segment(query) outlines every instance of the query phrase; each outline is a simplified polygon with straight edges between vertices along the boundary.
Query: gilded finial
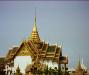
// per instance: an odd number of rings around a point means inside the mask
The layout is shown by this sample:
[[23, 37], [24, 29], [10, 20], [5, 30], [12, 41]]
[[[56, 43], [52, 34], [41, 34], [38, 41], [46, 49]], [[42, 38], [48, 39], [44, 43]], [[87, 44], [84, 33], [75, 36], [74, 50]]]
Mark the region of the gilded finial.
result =
[[31, 40], [36, 43], [39, 43], [40, 42], [40, 38], [38, 32], [36, 22], [36, 7], [35, 10], [35, 15], [34, 20], [34, 24], [33, 28], [32, 33], [29, 38]]
[[37, 31], [36, 20], [36, 7], [35, 10], [35, 17], [34, 24], [33, 31]]

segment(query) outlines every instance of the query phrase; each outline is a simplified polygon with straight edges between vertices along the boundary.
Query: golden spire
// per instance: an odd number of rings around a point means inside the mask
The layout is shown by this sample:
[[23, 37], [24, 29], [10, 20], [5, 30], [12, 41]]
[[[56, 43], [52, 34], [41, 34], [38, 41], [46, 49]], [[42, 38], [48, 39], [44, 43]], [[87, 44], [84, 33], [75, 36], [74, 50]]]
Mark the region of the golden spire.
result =
[[31, 36], [30, 35], [30, 40], [31, 40], [35, 43], [39, 43], [40, 42], [40, 38], [38, 32], [36, 22], [36, 8], [35, 10], [35, 17], [34, 24]]
[[36, 21], [36, 13], [35, 15], [35, 19], [34, 24], [33, 31], [38, 32], [37, 30]]

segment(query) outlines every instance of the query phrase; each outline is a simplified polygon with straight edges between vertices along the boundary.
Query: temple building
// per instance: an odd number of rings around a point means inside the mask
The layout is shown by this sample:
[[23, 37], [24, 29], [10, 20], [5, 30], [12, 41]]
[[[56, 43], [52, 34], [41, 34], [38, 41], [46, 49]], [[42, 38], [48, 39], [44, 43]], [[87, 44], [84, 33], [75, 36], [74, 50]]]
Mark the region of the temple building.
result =
[[78, 63], [75, 69], [70, 71], [70, 75], [89, 75], [87, 67], [84, 65], [83, 61], [83, 59], [81, 64], [80, 60], [79, 58]]
[[4, 69], [5, 69], [4, 63], [5, 65], [5, 57], [0, 57], [0, 75], [4, 75], [5, 73]]
[[62, 53], [62, 47], [60, 44], [59, 46], [56, 44], [54, 44], [52, 45], [46, 42], [41, 40], [39, 35], [36, 23], [36, 15], [35, 17], [34, 25], [32, 31], [32, 32], [29, 38], [25, 40], [24, 39], [18, 47], [13, 47], [12, 50], [11, 48], [7, 54], [6, 59], [5, 57], [6, 64], [5, 69], [6, 67], [5, 71], [6, 69], [6, 73], [11, 73], [9, 72], [15, 73], [18, 66], [19, 66], [20, 72], [24, 74], [25, 74], [25, 70], [27, 66], [28, 65], [33, 63], [35, 61], [33, 60], [38, 61], [39, 61], [44, 64], [49, 66], [47, 67], [50, 68], [50, 67], [53, 68], [57, 67], [58, 69], [58, 66], [61, 66], [61, 64], [64, 64], [65, 70], [66, 68], [66, 64], [68, 64], [68, 58], [67, 56], [63, 56]]

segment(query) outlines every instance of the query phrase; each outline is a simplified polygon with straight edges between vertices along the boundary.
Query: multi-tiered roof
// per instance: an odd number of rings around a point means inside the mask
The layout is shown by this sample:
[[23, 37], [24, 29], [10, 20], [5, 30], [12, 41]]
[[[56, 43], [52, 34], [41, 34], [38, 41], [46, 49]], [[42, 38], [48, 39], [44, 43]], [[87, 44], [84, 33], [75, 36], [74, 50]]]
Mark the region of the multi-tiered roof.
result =
[[38, 33], [36, 22], [36, 17], [35, 15], [35, 20], [32, 32], [28, 40], [26, 40], [22, 41], [21, 45], [19, 47], [15, 47], [10, 50], [9, 51], [6, 57], [6, 61], [10, 61], [14, 59], [18, 54], [21, 50], [22, 46], [23, 47], [28, 51], [26, 54], [26, 51], [23, 51], [23, 53], [19, 55], [22, 56], [20, 55], [24, 56], [22, 55], [26, 56], [31, 55], [33, 59], [38, 56], [40, 58], [43, 60], [52, 60], [58, 62], [60, 64], [67, 64], [68, 62], [68, 58], [66, 56], [62, 56], [62, 50], [61, 46], [55, 45], [49, 45], [51, 44], [44, 42], [46, 41], [41, 41]]

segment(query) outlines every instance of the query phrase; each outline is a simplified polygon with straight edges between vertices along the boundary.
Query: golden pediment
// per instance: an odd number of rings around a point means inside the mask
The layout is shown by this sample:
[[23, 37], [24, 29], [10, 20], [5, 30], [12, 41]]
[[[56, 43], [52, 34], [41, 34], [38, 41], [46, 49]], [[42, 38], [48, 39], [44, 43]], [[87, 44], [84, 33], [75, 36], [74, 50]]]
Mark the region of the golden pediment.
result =
[[32, 55], [30, 51], [31, 50], [29, 50], [24, 46], [21, 48], [20, 49], [17, 54], [16, 56], [31, 56]]

